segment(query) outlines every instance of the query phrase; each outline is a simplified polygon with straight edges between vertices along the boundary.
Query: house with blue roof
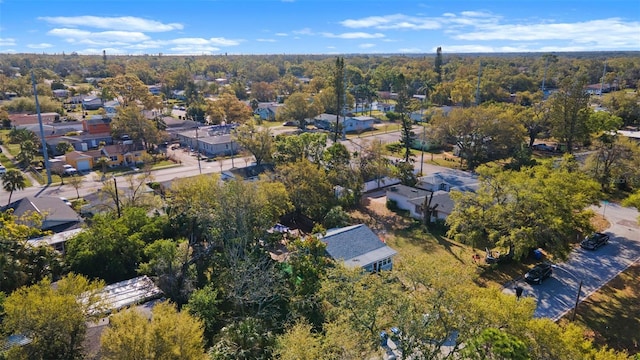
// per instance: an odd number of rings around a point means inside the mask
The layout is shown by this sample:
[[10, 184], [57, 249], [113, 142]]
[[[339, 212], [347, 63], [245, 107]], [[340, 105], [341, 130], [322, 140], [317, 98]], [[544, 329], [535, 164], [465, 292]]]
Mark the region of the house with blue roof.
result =
[[385, 244], [370, 228], [363, 224], [360, 224], [341, 228], [329, 229], [326, 234], [319, 239], [327, 245], [326, 251], [329, 256], [335, 260], [341, 261], [348, 267], [359, 267], [367, 271], [374, 272], [392, 269], [393, 259], [397, 252]]

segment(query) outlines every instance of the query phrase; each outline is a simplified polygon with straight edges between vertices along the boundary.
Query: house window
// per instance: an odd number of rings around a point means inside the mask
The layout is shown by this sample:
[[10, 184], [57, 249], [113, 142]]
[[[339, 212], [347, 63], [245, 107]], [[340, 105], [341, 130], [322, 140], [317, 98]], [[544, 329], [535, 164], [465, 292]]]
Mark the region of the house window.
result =
[[118, 157], [116, 156], [110, 156], [110, 160], [113, 161], [118, 161]]

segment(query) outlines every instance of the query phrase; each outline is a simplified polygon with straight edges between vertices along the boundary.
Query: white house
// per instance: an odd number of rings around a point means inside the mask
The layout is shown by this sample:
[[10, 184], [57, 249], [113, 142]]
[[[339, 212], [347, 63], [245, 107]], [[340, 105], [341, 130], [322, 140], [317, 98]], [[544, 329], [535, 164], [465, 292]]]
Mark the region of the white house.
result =
[[358, 267], [370, 272], [374, 272], [392, 269], [393, 259], [397, 252], [381, 241], [374, 232], [370, 228], [363, 224], [328, 230], [326, 234], [319, 239], [327, 245], [326, 250], [327, 254], [334, 259], [342, 261], [347, 267], [357, 268]]
[[371, 130], [374, 128], [374, 124], [375, 118], [368, 116], [359, 116], [357, 117], [347, 117], [345, 120], [343, 125], [346, 132], [355, 132], [359, 133], [365, 131]]

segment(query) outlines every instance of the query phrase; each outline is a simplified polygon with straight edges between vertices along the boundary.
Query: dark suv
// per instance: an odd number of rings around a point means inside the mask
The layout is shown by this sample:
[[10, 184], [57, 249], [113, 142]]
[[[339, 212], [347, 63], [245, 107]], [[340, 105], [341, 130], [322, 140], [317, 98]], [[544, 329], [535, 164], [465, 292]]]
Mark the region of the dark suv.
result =
[[553, 271], [551, 264], [543, 263], [537, 265], [525, 274], [524, 277], [527, 282], [532, 283], [541, 284], [543, 280], [551, 276]]
[[581, 247], [588, 250], [595, 250], [600, 247], [608, 243], [610, 238], [609, 235], [602, 233], [598, 233], [596, 232], [589, 236], [584, 239], [580, 244]]

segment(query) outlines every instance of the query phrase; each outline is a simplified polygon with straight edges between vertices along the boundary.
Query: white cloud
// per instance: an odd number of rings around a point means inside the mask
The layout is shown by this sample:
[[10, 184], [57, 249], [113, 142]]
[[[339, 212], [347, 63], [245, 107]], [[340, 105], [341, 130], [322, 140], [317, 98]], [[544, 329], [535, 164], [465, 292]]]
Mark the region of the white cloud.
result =
[[360, 19], [348, 19], [341, 22], [342, 25], [349, 28], [365, 28], [388, 29], [424, 30], [440, 29], [442, 25], [438, 19], [425, 17], [408, 16], [403, 14], [391, 14], [393, 15], [377, 16], [373, 16]]
[[203, 38], [181, 38], [170, 40], [169, 39], [168, 43], [175, 44], [203, 45], [228, 46], [235, 46], [240, 44], [240, 40], [236, 40], [223, 38], [219, 37], [214, 37], [216, 38], [211, 38], [207, 39]]
[[274, 39], [263, 38], [259, 38], [257, 39], [256, 40], [256, 41], [261, 42], [269, 42], [273, 43], [277, 41]]
[[500, 24], [479, 26], [475, 31], [455, 34], [454, 39], [470, 41], [493, 41], [497, 40], [520, 41], [543, 41], [562, 40], [567, 41], [571, 44], [590, 44], [589, 48], [606, 48], [615, 42], [615, 48], [631, 48], [640, 49], [639, 35], [640, 31], [640, 22], [624, 22], [616, 17], [608, 19], [595, 20], [573, 23], [543, 23], [519, 25], [509, 24]]
[[161, 22], [132, 16], [116, 17], [82, 16], [75, 16], [73, 17], [40, 17], [37, 19], [45, 21], [51, 24], [59, 25], [67, 27], [88, 27], [92, 28], [116, 30], [149, 32], [164, 32], [183, 29], [183, 25], [179, 23], [173, 23], [165, 24]]
[[190, 46], [186, 45], [181, 45], [170, 48], [171, 51], [177, 55], [192, 55], [207, 54], [211, 54], [221, 50], [221, 49], [213, 46], [201, 45], [203, 46], [194, 45]]
[[[491, 53], [497, 51], [491, 46], [471, 44], [469, 45], [443, 45], [441, 48], [446, 49], [447, 53]], [[431, 52], [436, 52], [437, 48], [433, 48]]]
[[0, 38], [0, 46], [15, 46], [16, 44], [16, 43], [15, 39], [11, 38]]
[[283, 33], [279, 32], [281, 33], [275, 33], [276, 37], [277, 36], [285, 37], [289, 35], [287, 33]]
[[375, 44], [371, 43], [365, 43], [358, 45], [359, 48], [366, 49], [372, 48], [376, 46]]
[[93, 44], [97, 45], [102, 44], [108, 45], [114, 43], [133, 43], [151, 39], [148, 36], [140, 32], [115, 31], [93, 32], [83, 30], [67, 28], [51, 29], [47, 34], [50, 35], [62, 38], [69, 43], [76, 43]]
[[310, 28], [302, 28], [304, 29], [296, 30], [292, 31], [292, 33], [299, 35], [312, 35], [314, 34]]
[[37, 44], [27, 44], [27, 47], [33, 49], [44, 49], [53, 47], [54, 45], [47, 43], [41, 43]]
[[336, 34], [325, 32], [321, 34], [325, 37], [330, 38], [353, 39], [367, 39], [382, 38], [386, 36], [381, 33], [376, 33], [356, 32], [344, 33], [340, 34]]
[[416, 47], [412, 47], [414, 48], [404, 48], [398, 49], [398, 52], [401, 53], [418, 53], [422, 52], [422, 50]]

